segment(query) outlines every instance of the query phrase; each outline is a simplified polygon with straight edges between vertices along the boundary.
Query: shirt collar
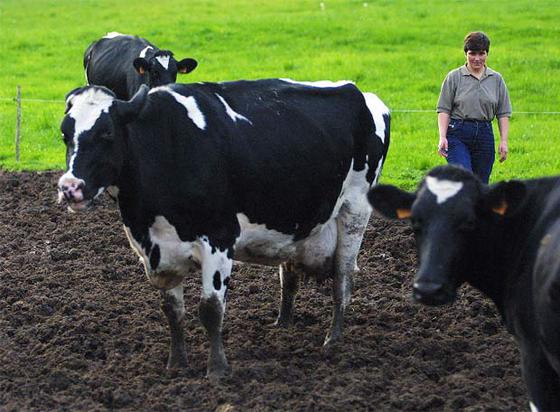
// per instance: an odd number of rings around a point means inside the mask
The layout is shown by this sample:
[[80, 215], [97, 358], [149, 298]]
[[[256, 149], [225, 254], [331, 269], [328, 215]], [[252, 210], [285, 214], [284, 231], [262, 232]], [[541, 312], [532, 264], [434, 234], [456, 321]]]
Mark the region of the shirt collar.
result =
[[[487, 66], [485, 66], [485, 71], [482, 76], [480, 80], [495, 74], [495, 71], [494, 71]], [[468, 70], [466, 66], [466, 64], [464, 64], [460, 69], [460, 73], [464, 76], [471, 76], [471, 74]]]

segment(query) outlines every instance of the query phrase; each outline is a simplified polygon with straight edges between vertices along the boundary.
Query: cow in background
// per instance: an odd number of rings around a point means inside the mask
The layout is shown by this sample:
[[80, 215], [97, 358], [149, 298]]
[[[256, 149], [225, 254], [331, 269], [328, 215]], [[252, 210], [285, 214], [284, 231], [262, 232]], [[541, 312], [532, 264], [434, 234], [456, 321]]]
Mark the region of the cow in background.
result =
[[393, 186], [381, 185], [374, 187], [368, 194], [371, 205], [387, 217], [399, 219], [410, 218], [416, 239], [420, 264], [414, 281], [413, 296], [415, 301], [429, 305], [439, 305], [452, 303], [461, 284], [467, 282], [493, 300], [509, 331], [515, 338], [520, 347], [523, 376], [528, 389], [532, 410], [560, 410], [560, 177], [555, 177], [521, 181], [514, 180], [489, 186], [483, 184], [471, 173], [455, 166], [441, 166], [432, 170], [420, 184], [416, 193], [408, 193]]
[[84, 210], [106, 189], [114, 187], [126, 232], [132, 246], [143, 262], [150, 282], [161, 291], [163, 310], [169, 322], [171, 341], [168, 367], [186, 366], [186, 352], [181, 322], [185, 315], [183, 296], [183, 278], [202, 272], [200, 319], [210, 338], [208, 377], [219, 377], [229, 369], [220, 335], [233, 260], [279, 267], [282, 292], [277, 324], [284, 326], [292, 322], [294, 301], [301, 275], [333, 279], [333, 321], [324, 343], [329, 346], [342, 338], [344, 313], [351, 299], [352, 279], [361, 242], [371, 211], [365, 194], [379, 177], [389, 146], [389, 110], [373, 93], [361, 93], [351, 81], [305, 83], [284, 79], [219, 83], [173, 84], [148, 90], [144, 85], [130, 101], [119, 100], [107, 88], [91, 86], [75, 90], [67, 95], [67, 109], [61, 127], [67, 149], [68, 170], [59, 180], [59, 194], [73, 210]]
[[85, 50], [83, 62], [87, 84], [104, 86], [112, 90], [118, 98], [128, 100], [133, 96], [142, 84], [146, 84], [151, 88], [171, 83], [175, 83], [178, 72], [183, 74], [192, 72], [197, 67], [197, 61], [191, 58], [187, 58], [177, 61], [174, 57], [172, 52], [167, 50], [161, 50], [143, 38], [113, 32], [94, 42]]

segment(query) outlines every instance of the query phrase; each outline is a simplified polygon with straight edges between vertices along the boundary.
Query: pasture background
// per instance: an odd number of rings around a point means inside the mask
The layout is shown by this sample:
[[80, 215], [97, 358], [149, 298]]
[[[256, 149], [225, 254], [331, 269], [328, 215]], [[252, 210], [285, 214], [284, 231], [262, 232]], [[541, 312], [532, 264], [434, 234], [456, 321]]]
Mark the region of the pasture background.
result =
[[[557, 1], [520, 0], [516, 1], [355, 1], [175, 0], [149, 1], [1, 0], [0, 9], [0, 168], [11, 170], [59, 169], [64, 167], [64, 151], [58, 127], [64, 109], [63, 98], [68, 91], [84, 84], [82, 53], [90, 43], [111, 30], [144, 36], [160, 47], [173, 50], [178, 58], [193, 57], [200, 61], [197, 70], [178, 81], [186, 82], [287, 77], [300, 80], [353, 79], [362, 90], [375, 92], [393, 111], [392, 142], [382, 181], [412, 189], [425, 171], [445, 161], [436, 156], [437, 124], [434, 110], [441, 83], [447, 72], [463, 63], [462, 40], [467, 31], [480, 30], [487, 32], [492, 41], [488, 66], [502, 73], [510, 90], [514, 111], [510, 135], [510, 157], [506, 163], [495, 165], [493, 180], [529, 177], [559, 173], [560, 115], [525, 113], [558, 111], [560, 67], [560, 8]], [[19, 164], [14, 160], [15, 105], [12, 100], [18, 84], [22, 85], [24, 99], [23, 106], [22, 152]]]

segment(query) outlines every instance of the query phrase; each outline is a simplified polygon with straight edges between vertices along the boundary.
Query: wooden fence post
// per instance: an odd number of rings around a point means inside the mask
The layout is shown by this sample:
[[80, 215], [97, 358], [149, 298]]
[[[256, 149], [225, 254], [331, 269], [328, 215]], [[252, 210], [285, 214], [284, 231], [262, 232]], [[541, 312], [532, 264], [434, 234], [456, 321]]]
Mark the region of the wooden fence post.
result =
[[17, 107], [16, 127], [15, 146], [15, 150], [16, 162], [20, 162], [20, 147], [21, 125], [21, 86], [18, 84], [17, 89], [16, 103]]

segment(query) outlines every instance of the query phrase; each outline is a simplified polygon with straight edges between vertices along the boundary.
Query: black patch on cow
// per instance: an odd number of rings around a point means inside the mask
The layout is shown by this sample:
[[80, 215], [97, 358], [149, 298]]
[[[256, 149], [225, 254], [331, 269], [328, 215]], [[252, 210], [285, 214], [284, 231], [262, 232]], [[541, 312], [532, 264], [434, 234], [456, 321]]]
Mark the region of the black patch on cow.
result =
[[221, 288], [222, 283], [221, 280], [221, 275], [219, 271], [216, 271], [213, 278], [213, 285], [216, 290], [220, 290]]
[[154, 245], [151, 251], [149, 259], [150, 262], [150, 266], [152, 270], [156, 269], [159, 264], [161, 256], [160, 253], [160, 249], [158, 245], [156, 245], [158, 244]]
[[226, 287], [224, 295], [224, 301], [227, 301], [228, 295], [230, 289], [229, 285], [230, 281], [230, 277], [229, 276], [225, 278], [223, 282], [224, 286]]

